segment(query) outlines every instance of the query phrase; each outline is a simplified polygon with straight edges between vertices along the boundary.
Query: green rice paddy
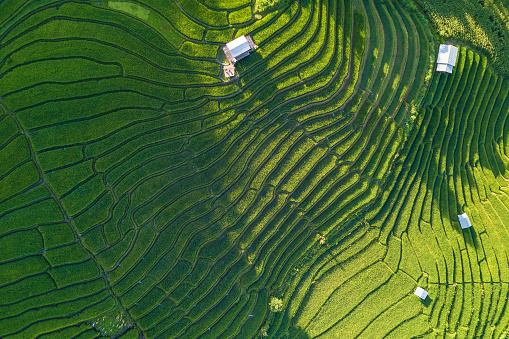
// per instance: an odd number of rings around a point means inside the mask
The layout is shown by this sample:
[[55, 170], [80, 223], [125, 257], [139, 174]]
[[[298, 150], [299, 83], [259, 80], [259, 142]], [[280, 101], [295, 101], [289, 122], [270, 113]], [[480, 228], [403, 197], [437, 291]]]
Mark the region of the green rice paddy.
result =
[[[297, 0], [276, 2], [262, 14], [256, 12], [257, 0], [24, 1], [0, 1], [0, 314], [0, 338], [367, 338], [504, 338], [508, 332], [509, 316], [506, 306], [509, 283], [509, 82], [492, 68], [490, 59], [461, 44], [453, 74], [433, 72], [437, 46], [424, 15], [405, 2], [369, 0]], [[222, 45], [248, 33], [259, 47], [236, 65], [238, 77], [224, 80]], [[456, 215], [466, 212], [474, 227], [462, 231]], [[418, 285], [430, 292], [425, 302], [412, 293]]]

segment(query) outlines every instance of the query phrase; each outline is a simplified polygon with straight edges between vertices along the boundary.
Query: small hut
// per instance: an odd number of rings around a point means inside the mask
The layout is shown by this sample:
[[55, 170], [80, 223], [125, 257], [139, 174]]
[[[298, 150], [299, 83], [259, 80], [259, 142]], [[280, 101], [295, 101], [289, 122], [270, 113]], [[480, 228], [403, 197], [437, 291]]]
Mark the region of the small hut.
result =
[[414, 293], [414, 294], [418, 296], [423, 300], [425, 300], [427, 298], [428, 294], [428, 292], [422, 288], [421, 287], [417, 287]]
[[472, 225], [469, 219], [469, 218], [466, 213], [462, 213], [464, 214], [458, 215], [458, 218], [462, 229], [465, 229], [471, 227]]
[[458, 48], [452, 45], [444, 44], [440, 44], [439, 48], [437, 60], [437, 66], [436, 71], [443, 72], [452, 73], [453, 68], [456, 62], [458, 53]]
[[257, 47], [254, 43], [251, 37], [247, 35], [247, 36], [243, 35], [231, 41], [224, 46], [223, 50], [231, 64], [235, 64], [239, 60], [247, 56], [252, 51]]

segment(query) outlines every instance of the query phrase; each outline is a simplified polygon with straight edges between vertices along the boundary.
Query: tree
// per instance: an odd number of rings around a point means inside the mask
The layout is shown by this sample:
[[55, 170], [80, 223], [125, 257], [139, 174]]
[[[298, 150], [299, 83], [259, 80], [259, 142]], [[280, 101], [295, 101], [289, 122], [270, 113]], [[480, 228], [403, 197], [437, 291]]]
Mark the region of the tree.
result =
[[283, 307], [283, 301], [280, 299], [276, 297], [272, 297], [270, 302], [269, 304], [271, 311], [272, 312], [276, 313], [282, 311]]

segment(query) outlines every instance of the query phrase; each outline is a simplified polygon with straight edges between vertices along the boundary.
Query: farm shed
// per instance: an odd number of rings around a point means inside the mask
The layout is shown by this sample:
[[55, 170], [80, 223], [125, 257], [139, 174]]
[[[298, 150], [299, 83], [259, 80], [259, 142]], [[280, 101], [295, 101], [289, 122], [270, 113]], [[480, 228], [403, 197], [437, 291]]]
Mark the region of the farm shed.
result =
[[414, 293], [414, 294], [418, 296], [423, 300], [425, 300], [427, 298], [428, 292], [426, 291], [422, 288], [421, 287], [417, 287]]
[[257, 47], [250, 36], [244, 36], [244, 35], [240, 37], [231, 41], [224, 46], [223, 49], [229, 61], [234, 64], [239, 60], [247, 56], [252, 51]]
[[462, 213], [464, 214], [458, 215], [458, 218], [462, 229], [465, 229], [471, 227], [472, 225], [469, 219], [469, 218], [466, 213]]
[[442, 44], [439, 46], [439, 50], [437, 60], [437, 66], [436, 71], [443, 72], [452, 73], [453, 68], [457, 60], [458, 48], [452, 45]]

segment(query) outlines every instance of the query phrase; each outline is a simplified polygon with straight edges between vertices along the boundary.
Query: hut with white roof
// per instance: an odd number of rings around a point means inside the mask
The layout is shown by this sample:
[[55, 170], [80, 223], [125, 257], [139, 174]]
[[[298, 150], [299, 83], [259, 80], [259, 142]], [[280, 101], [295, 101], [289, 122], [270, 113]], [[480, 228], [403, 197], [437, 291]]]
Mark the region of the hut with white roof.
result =
[[464, 214], [458, 215], [458, 218], [462, 229], [465, 229], [471, 227], [472, 225], [469, 219], [469, 218], [466, 213], [462, 213]]
[[423, 300], [425, 300], [427, 298], [428, 294], [428, 292], [422, 288], [421, 287], [417, 287], [414, 293], [414, 294], [418, 296]]
[[254, 43], [251, 37], [247, 35], [243, 35], [226, 44], [223, 49], [229, 61], [234, 64], [239, 60], [247, 56], [252, 51], [257, 47]]
[[437, 60], [437, 66], [436, 71], [443, 72], [452, 73], [453, 68], [456, 62], [458, 53], [458, 48], [452, 45], [444, 44], [440, 44], [439, 48]]

